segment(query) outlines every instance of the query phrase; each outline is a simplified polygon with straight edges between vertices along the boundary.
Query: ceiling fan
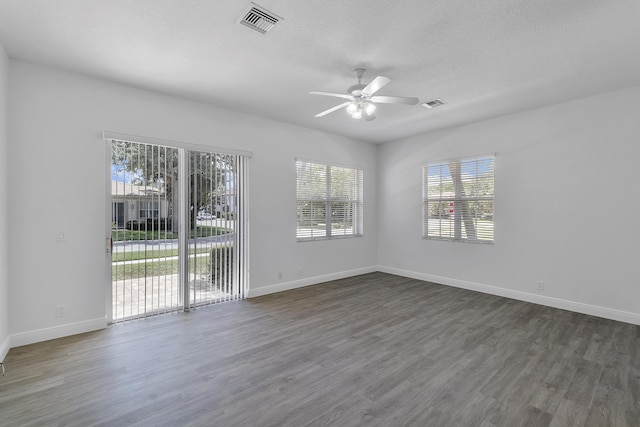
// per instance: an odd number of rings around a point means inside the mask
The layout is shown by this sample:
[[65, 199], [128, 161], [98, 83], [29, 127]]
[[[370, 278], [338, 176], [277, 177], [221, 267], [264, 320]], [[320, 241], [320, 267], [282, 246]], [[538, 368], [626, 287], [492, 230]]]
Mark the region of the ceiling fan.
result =
[[364, 118], [367, 122], [375, 119], [374, 112], [376, 108], [376, 103], [415, 105], [419, 102], [418, 98], [412, 97], [386, 96], [373, 95], [379, 90], [385, 86], [390, 82], [390, 78], [383, 76], [378, 76], [367, 85], [362, 84], [362, 78], [366, 70], [359, 68], [354, 70], [358, 83], [349, 87], [346, 94], [318, 91], [308, 92], [313, 95], [318, 95], [331, 96], [349, 100], [320, 113], [314, 116], [319, 118], [345, 107], [348, 113], [355, 119], [359, 119]]

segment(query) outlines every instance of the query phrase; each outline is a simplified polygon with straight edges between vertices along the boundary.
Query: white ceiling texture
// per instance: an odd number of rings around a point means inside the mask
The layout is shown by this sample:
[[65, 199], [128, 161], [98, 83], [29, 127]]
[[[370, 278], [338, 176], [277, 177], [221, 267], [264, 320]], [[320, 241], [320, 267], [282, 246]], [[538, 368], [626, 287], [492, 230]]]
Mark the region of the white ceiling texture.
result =
[[[292, 0], [256, 0], [257, 4], [282, 18], [266, 35], [237, 24], [250, 5], [249, 0], [0, 0], [0, 40], [10, 57], [98, 77], [366, 141], [377, 143], [640, 84], [640, 0], [332, 0], [314, 1]], [[418, 105], [379, 105], [375, 121], [354, 120], [343, 109], [318, 119], [314, 115], [344, 101], [338, 98], [309, 95], [309, 91], [343, 92], [356, 81], [352, 69], [367, 68], [363, 84], [382, 74], [392, 80], [377, 95], [413, 96], [424, 102], [440, 97], [448, 104], [431, 110]]]

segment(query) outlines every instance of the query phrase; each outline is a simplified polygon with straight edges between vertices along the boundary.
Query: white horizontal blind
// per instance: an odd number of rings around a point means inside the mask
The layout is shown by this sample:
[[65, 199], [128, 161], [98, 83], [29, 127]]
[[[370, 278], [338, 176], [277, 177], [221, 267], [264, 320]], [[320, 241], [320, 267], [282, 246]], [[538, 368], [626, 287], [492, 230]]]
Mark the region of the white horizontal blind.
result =
[[423, 167], [423, 238], [478, 243], [487, 243], [492, 244], [494, 240], [494, 178], [495, 156], [486, 156], [471, 159], [455, 160], [447, 162], [429, 164]]
[[296, 160], [297, 184], [297, 241], [363, 236], [363, 171], [359, 169]]

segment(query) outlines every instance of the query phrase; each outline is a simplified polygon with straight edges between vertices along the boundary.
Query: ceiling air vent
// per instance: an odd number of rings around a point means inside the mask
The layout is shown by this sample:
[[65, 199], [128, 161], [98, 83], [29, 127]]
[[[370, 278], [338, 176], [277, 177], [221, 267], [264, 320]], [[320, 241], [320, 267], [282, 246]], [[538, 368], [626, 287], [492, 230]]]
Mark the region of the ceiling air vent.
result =
[[425, 102], [421, 104], [423, 107], [431, 109], [432, 108], [438, 107], [443, 105], [447, 103], [441, 99], [438, 99], [438, 98], [431, 101]]
[[238, 22], [243, 25], [260, 33], [265, 34], [274, 27], [276, 23], [283, 19], [252, 2], [249, 8]]

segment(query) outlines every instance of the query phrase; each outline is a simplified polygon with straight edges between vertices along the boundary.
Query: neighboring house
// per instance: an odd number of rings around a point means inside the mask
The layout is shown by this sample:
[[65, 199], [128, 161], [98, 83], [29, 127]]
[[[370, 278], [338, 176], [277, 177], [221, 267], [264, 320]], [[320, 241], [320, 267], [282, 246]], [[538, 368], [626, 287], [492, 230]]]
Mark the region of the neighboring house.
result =
[[113, 228], [124, 228], [128, 221], [146, 221], [148, 218], [161, 219], [167, 218], [169, 201], [166, 199], [163, 188], [157, 188], [137, 185], [111, 180], [112, 217]]
[[236, 212], [236, 193], [226, 192], [228, 193], [223, 194], [218, 197], [219, 203], [215, 206], [216, 214], [220, 216], [225, 213]]
[[221, 217], [227, 213], [234, 213], [236, 210], [237, 199], [236, 193], [229, 192], [213, 197], [216, 202], [215, 204], [209, 204], [205, 206], [200, 206], [198, 212], [215, 214], [217, 217]]

